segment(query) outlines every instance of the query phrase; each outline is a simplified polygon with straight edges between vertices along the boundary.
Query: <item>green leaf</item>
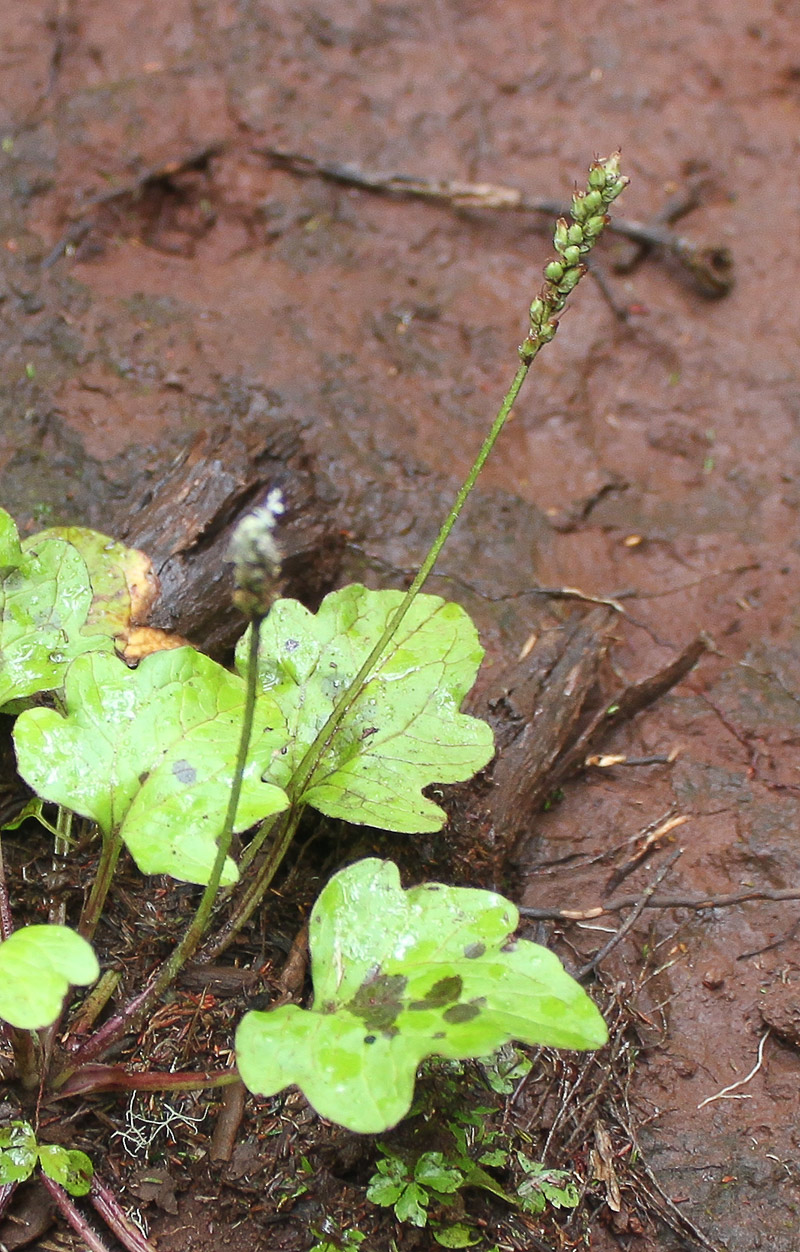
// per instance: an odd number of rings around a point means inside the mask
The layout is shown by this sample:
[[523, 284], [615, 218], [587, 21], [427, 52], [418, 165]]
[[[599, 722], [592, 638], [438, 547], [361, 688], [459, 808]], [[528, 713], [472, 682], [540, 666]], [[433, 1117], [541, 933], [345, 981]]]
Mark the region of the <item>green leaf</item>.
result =
[[130, 548], [97, 531], [77, 526], [51, 527], [22, 544], [23, 551], [46, 540], [53, 539], [68, 543], [78, 551], [86, 566], [92, 591], [92, 599], [82, 632], [85, 636], [99, 634], [125, 640], [131, 625], [132, 614], [139, 620], [143, 620], [158, 591], [158, 585], [149, 559], [142, 552]]
[[99, 975], [98, 962], [88, 942], [69, 928], [56, 925], [31, 925], [15, 931], [0, 945], [0, 1018], [21, 1029], [35, 1030], [51, 1025], [57, 1018], [70, 984], [86, 985], [95, 981]]
[[517, 1194], [522, 1210], [532, 1213], [542, 1212], [548, 1202], [557, 1208], [575, 1208], [580, 1200], [579, 1191], [573, 1176], [568, 1172], [551, 1168], [532, 1160], [519, 1150], [516, 1154], [519, 1163], [527, 1175], [517, 1188]]
[[425, 1190], [414, 1183], [409, 1183], [401, 1194], [394, 1206], [394, 1211], [398, 1221], [407, 1222], [419, 1227], [424, 1227], [427, 1223], [428, 1217], [426, 1209], [429, 1202], [429, 1198]]
[[461, 1187], [464, 1181], [464, 1174], [459, 1170], [446, 1165], [444, 1155], [440, 1152], [427, 1152], [420, 1156], [414, 1168], [414, 1180], [424, 1186], [445, 1194], [454, 1193]]
[[491, 1057], [481, 1058], [481, 1064], [487, 1081], [492, 1090], [499, 1094], [511, 1094], [516, 1088], [521, 1080], [530, 1072], [532, 1065], [531, 1060], [507, 1044]]
[[[66, 716], [42, 707], [21, 713], [14, 730], [19, 772], [41, 797], [95, 820], [106, 835], [119, 831], [141, 871], [148, 874], [165, 873], [184, 881], [207, 884], [216, 854], [218, 838], [228, 800], [239, 739], [245, 695], [244, 682], [193, 649], [187, 647], [148, 655], [133, 672], [115, 657], [97, 654], [78, 658], [65, 675]], [[282, 719], [271, 698], [258, 698], [249, 757], [234, 829], [240, 831], [286, 807], [287, 797], [278, 787], [261, 781], [261, 775], [282, 739], [271, 730]], [[222, 885], [235, 882], [239, 874], [232, 860], [227, 858]]]
[[399, 1180], [379, 1174], [375, 1174], [370, 1181], [366, 1194], [368, 1200], [377, 1205], [384, 1207], [393, 1206], [407, 1185], [407, 1179]]
[[[458, 711], [473, 682], [483, 655], [474, 626], [462, 608], [434, 596], [420, 595], [403, 621], [373, 676], [357, 697], [308, 782], [301, 799], [331, 817], [401, 832], [437, 831], [445, 822], [444, 810], [420, 793], [428, 784], [462, 781], [483, 767], [493, 755], [492, 732], [487, 724]], [[403, 597], [398, 591], [372, 591], [354, 584], [327, 596], [315, 616], [294, 600], [278, 600], [262, 628], [258, 671], [263, 687], [275, 697], [285, 715], [289, 750], [275, 759], [269, 777], [284, 789], [338, 700], [365, 661]], [[244, 656], [244, 640], [237, 655]]]
[[76, 656], [89, 651], [113, 651], [113, 641], [105, 635], [89, 636], [83, 632], [92, 601], [92, 591], [85, 562], [73, 546], [58, 538], [41, 539], [37, 536], [20, 547], [14, 522], [0, 510], [0, 708], [43, 691], [61, 688], [68, 663]]
[[4, 510], [0, 509], [0, 578], [4, 578], [23, 563], [23, 558], [17, 528], [11, 516]]
[[508, 1162], [508, 1153], [505, 1149], [493, 1149], [484, 1153], [478, 1158], [481, 1165], [497, 1168], [501, 1168], [506, 1166]]
[[235, 1038], [240, 1077], [254, 1094], [273, 1095], [292, 1083], [299, 1086], [321, 1116], [361, 1133], [378, 1133], [397, 1123], [411, 1106], [417, 1066], [431, 1054], [453, 1059], [483, 1056], [510, 1040], [574, 1049], [596, 1048], [605, 1043], [608, 1034], [598, 1010], [551, 952], [528, 941], [509, 939], [519, 920], [515, 905], [492, 892], [427, 884], [406, 891], [400, 888], [398, 869], [393, 863], [367, 858], [333, 876], [312, 911], [309, 931], [314, 994], [311, 1011], [289, 1004], [268, 1012], [252, 1011], [242, 1019]]
[[38, 1155], [35, 1135], [31, 1126], [24, 1121], [13, 1121], [11, 1125], [0, 1130], [0, 1185], [4, 1185], [24, 1181], [31, 1175], [36, 1164]]
[[469, 1227], [462, 1223], [458, 1223], [453, 1225], [434, 1231], [434, 1238], [439, 1245], [448, 1248], [461, 1248], [474, 1246], [480, 1242], [481, 1236]]
[[93, 1167], [90, 1159], [85, 1153], [50, 1144], [39, 1146], [38, 1155], [43, 1172], [66, 1190], [71, 1196], [82, 1196], [89, 1193], [93, 1173]]

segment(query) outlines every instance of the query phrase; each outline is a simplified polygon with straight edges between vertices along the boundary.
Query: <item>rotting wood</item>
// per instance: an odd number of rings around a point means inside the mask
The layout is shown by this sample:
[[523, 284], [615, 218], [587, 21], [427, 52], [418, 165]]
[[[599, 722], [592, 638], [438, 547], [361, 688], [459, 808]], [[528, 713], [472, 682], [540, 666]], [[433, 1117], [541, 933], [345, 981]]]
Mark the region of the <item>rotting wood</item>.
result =
[[598, 607], [560, 632], [552, 632], [540, 639], [530, 652], [501, 675], [488, 701], [489, 717], [497, 731], [498, 753], [486, 802], [495, 838], [513, 859], [521, 839], [525, 837], [537, 812], [551, 794], [570, 776], [582, 770], [608, 733], [662, 696], [690, 672], [709, 645], [703, 636], [692, 641], [672, 662], [654, 674], [588, 709], [591, 693], [597, 687], [602, 664], [615, 636], [616, 616], [610, 608]]
[[128, 499], [113, 529], [125, 542], [148, 553], [161, 584], [161, 594], [149, 624], [183, 635], [212, 655], [223, 654], [243, 631], [243, 619], [231, 603], [232, 577], [226, 556], [232, 531], [245, 512], [263, 502], [270, 488], [280, 488], [286, 507], [277, 535], [283, 555], [281, 593], [296, 596], [313, 606], [334, 583], [343, 540], [332, 513], [332, 495], [313, 468], [296, 424], [287, 418], [260, 415], [256, 430], [230, 425], [202, 435], [143, 490], [138, 499]]

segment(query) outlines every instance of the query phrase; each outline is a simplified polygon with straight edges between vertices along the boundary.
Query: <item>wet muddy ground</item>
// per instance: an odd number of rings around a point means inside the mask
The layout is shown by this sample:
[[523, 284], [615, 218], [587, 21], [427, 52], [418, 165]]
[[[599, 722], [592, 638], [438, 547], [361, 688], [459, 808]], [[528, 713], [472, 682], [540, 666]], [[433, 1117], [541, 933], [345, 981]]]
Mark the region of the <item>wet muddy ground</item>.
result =
[[[514, 892], [525, 906], [582, 910], [596, 905], [653, 823], [685, 815], [624, 884], [641, 894], [670, 850], [683, 848], [659, 894], [694, 898], [800, 887], [800, 772], [798, 320], [800, 93], [800, 5], [794, 0], [608, 2], [481, 0], [342, 0], [335, 5], [234, 0], [7, 1], [0, 16], [0, 318], [3, 330], [0, 412], [0, 501], [29, 531], [56, 520], [121, 525], [148, 481], [208, 427], [233, 421], [251, 430], [275, 413], [299, 423], [345, 547], [337, 578], [399, 583], [426, 549], [449, 493], [470, 463], [512, 373], [529, 303], [550, 250], [539, 216], [450, 208], [372, 193], [282, 168], [267, 154], [277, 149], [370, 172], [503, 184], [543, 198], [567, 198], [593, 155], [620, 147], [631, 182], [617, 214], [650, 221], [683, 196], [694, 204], [675, 228], [697, 243], [731, 250], [736, 284], [724, 298], [708, 300], [670, 258], [654, 253], [623, 274], [632, 246], [612, 238], [599, 257], [620, 318], [588, 277], [529, 383], [431, 586], [462, 601], [481, 624], [490, 671], [552, 622], [533, 589], [569, 587], [622, 604], [612, 662], [619, 684], [642, 678], [703, 630], [713, 646], [687, 681], [609, 740], [607, 751], [635, 760], [672, 757], [669, 762], [592, 767], [566, 786], [558, 804], [531, 816]], [[795, 1252], [800, 1243], [797, 1107], [800, 985], [796, 902], [760, 900], [727, 908], [648, 910], [604, 965], [608, 981], [629, 989], [651, 972], [633, 1004], [640, 1038], [630, 1095], [640, 1149], [658, 1185], [707, 1240], [638, 1222], [636, 1194], [591, 1227], [591, 1247], [672, 1251], [680, 1246]], [[178, 1215], [153, 1218], [161, 1247], [211, 1247], [189, 1192]], [[549, 932], [580, 965], [619, 923], [607, 917]], [[277, 1223], [250, 1233], [248, 1246], [288, 1246]]]

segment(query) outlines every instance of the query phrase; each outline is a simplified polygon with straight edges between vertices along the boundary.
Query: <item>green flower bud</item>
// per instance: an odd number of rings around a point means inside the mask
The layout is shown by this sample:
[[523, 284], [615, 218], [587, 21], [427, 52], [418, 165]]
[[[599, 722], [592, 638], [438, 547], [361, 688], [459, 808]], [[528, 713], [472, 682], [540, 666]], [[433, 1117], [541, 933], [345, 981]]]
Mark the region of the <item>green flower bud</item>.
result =
[[585, 265], [577, 265], [573, 268], [567, 270], [557, 289], [560, 295], [567, 295], [572, 291], [586, 271]]
[[564, 263], [567, 267], [571, 267], [577, 265], [580, 259], [582, 249], [575, 245], [571, 245], [565, 249], [563, 255]]
[[546, 315], [546, 309], [543, 300], [538, 296], [532, 303], [530, 307], [530, 321], [533, 326], [538, 326], [544, 319]]
[[584, 237], [587, 242], [593, 242], [602, 232], [609, 219], [606, 214], [599, 214], [589, 218], [583, 226]]
[[565, 266], [560, 261], [552, 260], [544, 267], [544, 275], [547, 280], [554, 283], [559, 282], [563, 276]]
[[568, 228], [568, 243], [571, 245], [580, 245], [583, 241], [583, 228], [580, 224], [576, 223]]
[[593, 164], [590, 168], [588, 176], [588, 185], [591, 190], [597, 190], [602, 191], [606, 186], [607, 179], [605, 170], [602, 164]]
[[582, 196], [582, 207], [584, 211], [582, 218], [584, 221], [603, 207], [603, 197], [599, 190], [593, 190]]
[[563, 248], [567, 246], [569, 242], [568, 233], [569, 228], [566, 219], [560, 218], [557, 222], [554, 237], [554, 245], [557, 251], [562, 252]]

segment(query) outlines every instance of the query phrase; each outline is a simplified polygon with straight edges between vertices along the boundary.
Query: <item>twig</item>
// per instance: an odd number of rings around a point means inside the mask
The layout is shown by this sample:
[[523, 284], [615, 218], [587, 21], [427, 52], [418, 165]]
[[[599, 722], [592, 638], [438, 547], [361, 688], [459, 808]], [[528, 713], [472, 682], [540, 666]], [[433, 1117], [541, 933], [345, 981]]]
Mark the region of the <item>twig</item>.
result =
[[[758, 889], [742, 893], [716, 896], [694, 897], [681, 896], [669, 897], [652, 895], [643, 906], [650, 909], [673, 909], [684, 908], [699, 910], [733, 906], [755, 900], [782, 901], [800, 900], [800, 891], [792, 889]], [[614, 913], [636, 905], [640, 896], [626, 896], [604, 904], [580, 910], [558, 909], [547, 909], [524, 906], [518, 908], [520, 915], [534, 920], [575, 921], [593, 920], [606, 914]]]
[[123, 1245], [130, 1252], [155, 1252], [154, 1246], [130, 1220], [113, 1191], [101, 1181], [95, 1173], [91, 1183], [90, 1198], [92, 1205]]
[[656, 875], [651, 884], [647, 887], [629, 915], [615, 933], [590, 961], [585, 964], [577, 973], [576, 977], [579, 982], [585, 979], [610, 953], [622, 940], [635, 924], [642, 913], [658, 887], [683, 853], [684, 849], [678, 848], [671, 853]]
[[698, 1110], [717, 1100], [728, 1098], [741, 1099], [752, 1098], [748, 1095], [730, 1097], [730, 1093], [749, 1083], [760, 1069], [763, 1062], [763, 1055], [765, 1043], [770, 1033], [769, 1027], [759, 1041], [756, 1064], [745, 1078], [726, 1087], [717, 1093], [705, 1099], [697, 1105]]
[[[268, 147], [252, 149], [256, 154], [265, 157], [281, 168], [302, 176], [314, 176], [375, 193], [422, 199], [441, 204], [455, 210], [478, 209], [565, 216], [570, 209], [562, 201], [528, 197], [519, 189], [491, 184], [429, 179], [402, 174], [368, 173], [351, 165], [318, 161], [310, 156]], [[733, 287], [733, 262], [729, 249], [721, 245], [704, 247], [673, 231], [660, 222], [649, 223], [616, 217], [606, 228], [647, 248], [657, 248], [671, 255], [689, 275], [700, 292], [711, 299], [727, 295]]]
[[210, 1145], [209, 1154], [211, 1161], [230, 1162], [244, 1115], [246, 1093], [243, 1082], [239, 1081], [224, 1089]]

